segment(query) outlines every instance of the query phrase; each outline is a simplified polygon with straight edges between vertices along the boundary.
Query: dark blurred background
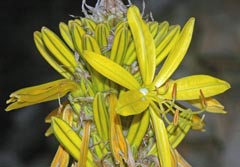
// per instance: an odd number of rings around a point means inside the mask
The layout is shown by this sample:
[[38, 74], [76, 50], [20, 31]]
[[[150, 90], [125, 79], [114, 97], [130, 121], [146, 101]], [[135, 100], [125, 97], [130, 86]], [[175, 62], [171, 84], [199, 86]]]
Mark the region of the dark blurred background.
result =
[[[178, 24], [183, 25], [189, 17], [193, 16], [197, 19], [192, 44], [183, 62], [174, 77], [177, 78], [183, 76], [202, 73], [221, 78], [231, 83], [232, 89], [216, 97], [225, 105], [228, 115], [222, 115], [206, 114], [206, 132], [190, 132], [179, 149], [193, 167], [235, 167], [240, 166], [240, 115], [239, 111], [240, 105], [239, 93], [240, 83], [240, 0], [176, 0], [146, 0], [146, 11], [152, 11], [155, 20], [160, 21], [168, 20], [172, 24]], [[58, 73], [54, 71], [40, 55], [35, 47], [32, 35], [34, 31], [40, 30], [42, 26], [46, 26], [58, 33], [58, 25], [60, 21], [66, 22], [71, 19], [70, 14], [78, 16], [82, 15], [81, 10], [81, 1], [54, 0], [50, 1], [45, 0], [25, 1], [10, 0], [6, 1], [2, 1], [0, 7], [0, 31], [1, 35], [0, 72], [0, 126], [1, 130], [0, 139], [0, 167], [48, 167], [57, 147], [57, 143], [53, 137], [45, 138], [44, 133], [48, 126], [44, 122], [44, 117], [53, 109], [58, 105], [57, 101], [36, 105], [7, 113], [3, 110], [6, 106], [5, 103], [10, 93], [20, 88], [44, 83], [61, 77]], [[131, 1], [142, 8], [142, 0]], [[88, 0], [89, 4], [94, 4], [95, 1]]]

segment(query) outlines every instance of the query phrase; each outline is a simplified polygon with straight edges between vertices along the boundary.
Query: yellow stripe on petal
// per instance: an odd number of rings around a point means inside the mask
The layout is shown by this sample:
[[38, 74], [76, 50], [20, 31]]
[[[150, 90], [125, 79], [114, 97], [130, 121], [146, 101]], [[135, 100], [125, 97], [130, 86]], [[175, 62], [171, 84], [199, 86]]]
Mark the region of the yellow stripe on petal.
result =
[[185, 25], [181, 33], [179, 38], [174, 47], [169, 54], [167, 58], [162, 67], [157, 75], [154, 80], [154, 85], [157, 87], [159, 87], [163, 85], [169, 78], [177, 68], [181, 62], [187, 51], [191, 41], [192, 37], [193, 30], [195, 19], [191, 17]]
[[135, 6], [131, 6], [128, 10], [127, 16], [129, 25], [130, 28], [132, 33], [136, 49], [138, 62], [140, 69], [143, 81], [145, 85], [149, 85], [152, 81], [154, 76], [156, 61], [155, 63], [156, 57], [155, 50], [155, 46], [153, 38], [145, 22], [143, 21], [139, 11], [137, 7]]
[[128, 89], [136, 89], [140, 87], [140, 86], [136, 79], [127, 71], [122, 67], [116, 63], [107, 58], [106, 57], [96, 53], [88, 51], [85, 51], [83, 55], [85, 59], [94, 69], [107, 78], [111, 80]]

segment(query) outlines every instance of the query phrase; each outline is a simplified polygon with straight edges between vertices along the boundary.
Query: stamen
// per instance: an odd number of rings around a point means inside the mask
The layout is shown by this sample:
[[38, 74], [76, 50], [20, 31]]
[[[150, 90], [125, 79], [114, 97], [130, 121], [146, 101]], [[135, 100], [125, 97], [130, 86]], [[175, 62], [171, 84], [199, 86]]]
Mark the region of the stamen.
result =
[[207, 103], [204, 95], [201, 89], [200, 90], [200, 95], [201, 101], [203, 108], [206, 108], [207, 107]]
[[178, 84], [174, 83], [172, 91], [172, 95], [173, 103], [176, 99], [177, 91], [177, 85]]
[[177, 126], [179, 118], [179, 110], [176, 110], [175, 114], [174, 115], [174, 119], [173, 120], [174, 126]]

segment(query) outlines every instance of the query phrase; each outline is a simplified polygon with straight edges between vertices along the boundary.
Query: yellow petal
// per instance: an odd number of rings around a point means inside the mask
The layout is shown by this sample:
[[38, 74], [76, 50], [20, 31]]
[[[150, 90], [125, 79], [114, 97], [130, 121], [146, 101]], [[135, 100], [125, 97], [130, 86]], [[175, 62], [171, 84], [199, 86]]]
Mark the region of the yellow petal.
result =
[[120, 117], [116, 112], [117, 98], [115, 94], [110, 94], [108, 98], [109, 98], [109, 102], [108, 100], [109, 106], [110, 124], [110, 144], [113, 156], [115, 160], [115, 162], [120, 164], [120, 166], [123, 166], [123, 161], [124, 159], [126, 163], [128, 158], [127, 144], [124, 136], [123, 135], [121, 121]]
[[181, 33], [179, 38], [174, 47], [169, 54], [167, 58], [162, 67], [157, 75], [154, 80], [154, 84], [157, 88], [163, 85], [169, 78], [177, 68], [181, 62], [187, 51], [191, 41], [193, 30], [195, 19], [191, 17], [185, 25]]
[[[80, 156], [80, 147], [82, 143], [82, 141], [75, 131], [73, 131], [71, 127], [64, 121], [59, 118], [55, 117], [52, 117], [52, 125], [55, 137], [56, 137], [61, 144], [71, 155], [75, 160], [78, 160]], [[88, 166], [93, 163], [93, 158], [90, 152], [88, 150], [87, 159]]]
[[73, 42], [75, 48], [79, 55], [82, 55], [83, 50], [82, 41], [82, 37], [85, 33], [85, 32], [81, 26], [77, 23], [76, 22], [72, 22], [71, 24], [70, 22], [71, 31]]
[[86, 26], [86, 29], [90, 30], [90, 34], [92, 32], [93, 34], [96, 28], [96, 23], [92, 20], [88, 18], [83, 17], [82, 19], [81, 17], [82, 24], [85, 28]]
[[68, 152], [67, 153], [61, 145], [58, 147], [58, 149], [51, 164], [51, 167], [67, 167], [69, 162], [69, 157], [70, 159]]
[[155, 46], [153, 38], [145, 22], [143, 21], [138, 9], [136, 6], [131, 6], [128, 10], [127, 16], [129, 25], [130, 28], [132, 33], [136, 49], [137, 57], [139, 66], [144, 84], [149, 85], [152, 81], [154, 76], [156, 61], [155, 63], [156, 57], [155, 50]]
[[204, 131], [205, 123], [200, 116], [195, 114], [195, 115], [192, 116], [192, 127], [190, 127], [194, 130], [197, 130]]
[[94, 120], [96, 127], [97, 131], [99, 135], [103, 140], [103, 141], [107, 141], [109, 136], [109, 117], [106, 105], [105, 104], [104, 97], [102, 96], [104, 95], [99, 92], [99, 94], [98, 92], [94, 98], [93, 105], [93, 112]]
[[59, 29], [62, 37], [67, 44], [73, 51], [75, 50], [72, 39], [70, 30], [69, 29], [68, 25], [62, 22], [59, 24]]
[[179, 38], [180, 32], [179, 34], [180, 30], [180, 26], [176, 25], [178, 26], [172, 26], [169, 28], [169, 32], [165, 35], [162, 38], [158, 45], [156, 45], [156, 65], [160, 64], [164, 58], [168, 55], [171, 50], [175, 45], [175, 44]]
[[167, 127], [168, 137], [169, 143], [171, 144], [172, 148], [176, 148], [182, 141], [187, 134], [191, 127], [192, 123], [192, 114], [187, 113], [183, 112], [179, 114], [181, 121], [176, 125], [172, 124]]
[[110, 30], [108, 25], [104, 23], [100, 23], [98, 24], [97, 25], [95, 31], [95, 36], [96, 40], [98, 43], [98, 44], [102, 50], [106, 50], [108, 47], [108, 39], [110, 34]]
[[45, 45], [48, 49], [56, 58], [61, 64], [67, 68], [73, 73], [75, 72], [75, 69], [77, 65], [77, 63], [76, 61], [73, 53], [58, 36], [53, 32], [49, 29], [45, 27], [43, 27], [41, 31], [42, 33], [42, 38], [44, 42]]
[[[205, 99], [206, 105], [206, 106], [205, 110], [209, 112], [214, 113], [226, 114], [226, 111], [224, 111], [224, 107], [220, 102], [213, 98], [207, 98]], [[201, 109], [203, 108], [201, 100], [192, 100], [190, 101], [189, 101], [193, 106], [198, 108]]]
[[19, 108], [39, 103], [49, 101], [63, 97], [67, 93], [71, 91], [73, 91], [79, 88], [78, 85], [74, 81], [66, 79], [63, 79], [59, 80], [36, 86], [21, 89], [12, 93], [10, 96], [10, 98], [7, 102], [7, 103], [11, 103], [6, 109], [6, 111], [8, 111]]
[[140, 87], [140, 86], [136, 79], [127, 71], [122, 67], [116, 63], [107, 58], [106, 57], [96, 53], [88, 51], [85, 51], [83, 56], [90, 65], [97, 71], [107, 78], [113, 81], [126, 88], [131, 89], [136, 89]]
[[60, 74], [64, 77], [69, 79], [73, 77], [73, 73], [67, 67], [63, 67], [62, 64], [60, 64], [58, 59], [52, 54], [48, 50], [43, 42], [42, 38], [42, 34], [40, 32], [36, 31], [35, 33], [34, 31], [34, 41], [37, 48], [40, 53], [47, 62]]
[[144, 111], [148, 107], [150, 102], [149, 101], [145, 95], [139, 90], [131, 90], [129, 91], [120, 93], [119, 98], [117, 105], [116, 110], [117, 113], [123, 116], [135, 115], [140, 113]]
[[155, 113], [158, 111], [154, 111], [152, 107], [149, 107], [150, 111], [151, 118], [154, 130], [154, 131], [156, 138], [156, 143], [158, 155], [159, 160], [162, 167], [171, 167], [172, 165], [171, 159], [170, 144], [169, 144], [167, 132], [163, 121], [160, 117], [160, 116]]
[[122, 64], [122, 62], [124, 59], [126, 54], [127, 48], [129, 44], [130, 40], [130, 35], [131, 35], [129, 30], [128, 27], [127, 23], [124, 22], [122, 26], [122, 23], [120, 26], [123, 28], [119, 28], [118, 31], [116, 31], [112, 47], [111, 52], [110, 59], [119, 64]]
[[130, 127], [128, 131], [127, 138], [128, 142], [132, 148], [134, 148], [138, 149], [138, 148], [142, 142], [142, 141], [149, 126], [150, 120], [150, 115], [148, 110], [140, 114], [134, 115], [134, 116], [131, 123]]
[[177, 88], [176, 96], [176, 100], [189, 100], [200, 99], [200, 89], [203, 93], [204, 97], [210, 97], [224, 92], [231, 87], [230, 86], [227, 82], [226, 82], [217, 78], [206, 75], [193, 75], [176, 80], [173, 82], [169, 82], [169, 88], [166, 94], [162, 96], [167, 99], [172, 99], [172, 95], [173, 85], [176, 84], [176, 90]]
[[82, 142], [80, 152], [81, 152], [78, 163], [78, 167], [85, 167], [87, 162], [87, 157], [89, 150], [89, 143], [90, 137], [91, 127], [91, 123], [90, 121], [86, 121], [84, 126], [82, 138]]

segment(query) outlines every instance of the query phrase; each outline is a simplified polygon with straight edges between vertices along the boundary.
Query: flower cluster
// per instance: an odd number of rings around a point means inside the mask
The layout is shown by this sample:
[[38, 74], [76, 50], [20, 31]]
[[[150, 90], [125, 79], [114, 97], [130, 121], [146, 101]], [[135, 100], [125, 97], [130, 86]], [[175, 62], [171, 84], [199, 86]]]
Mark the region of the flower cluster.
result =
[[[143, 19], [137, 7], [132, 4], [128, 9], [119, 1], [115, 1], [115, 5], [104, 6], [103, 0], [98, 2], [95, 8], [89, 7], [91, 14], [85, 11], [85, 17], [71, 20], [66, 24], [60, 22], [59, 27], [62, 39], [46, 27], [34, 33], [34, 40], [38, 50], [46, 61], [58, 72], [62, 75], [63, 79], [32, 87], [21, 89], [11, 94], [8, 103], [7, 111], [67, 96], [67, 101], [60, 105], [47, 116], [45, 122], [52, 124], [47, 131], [46, 136], [54, 134], [60, 144], [51, 166], [66, 166], [70, 163], [74, 166], [139, 166], [144, 165], [149, 166], [156, 165], [164, 167], [185, 166], [189, 165], [181, 156], [176, 149], [190, 129], [199, 130], [204, 130], [203, 112], [225, 113], [224, 108], [213, 96], [222, 93], [231, 87], [228, 83], [215, 77], [199, 74], [174, 80], [170, 78], [178, 67], [188, 50], [192, 36], [195, 19], [191, 17], [182, 28], [178, 25], [170, 25], [166, 21], [159, 23], [155, 21], [147, 21]], [[193, 106], [193, 108], [189, 108], [183, 105], [182, 100]], [[156, 69], [161, 65], [160, 71]]]

